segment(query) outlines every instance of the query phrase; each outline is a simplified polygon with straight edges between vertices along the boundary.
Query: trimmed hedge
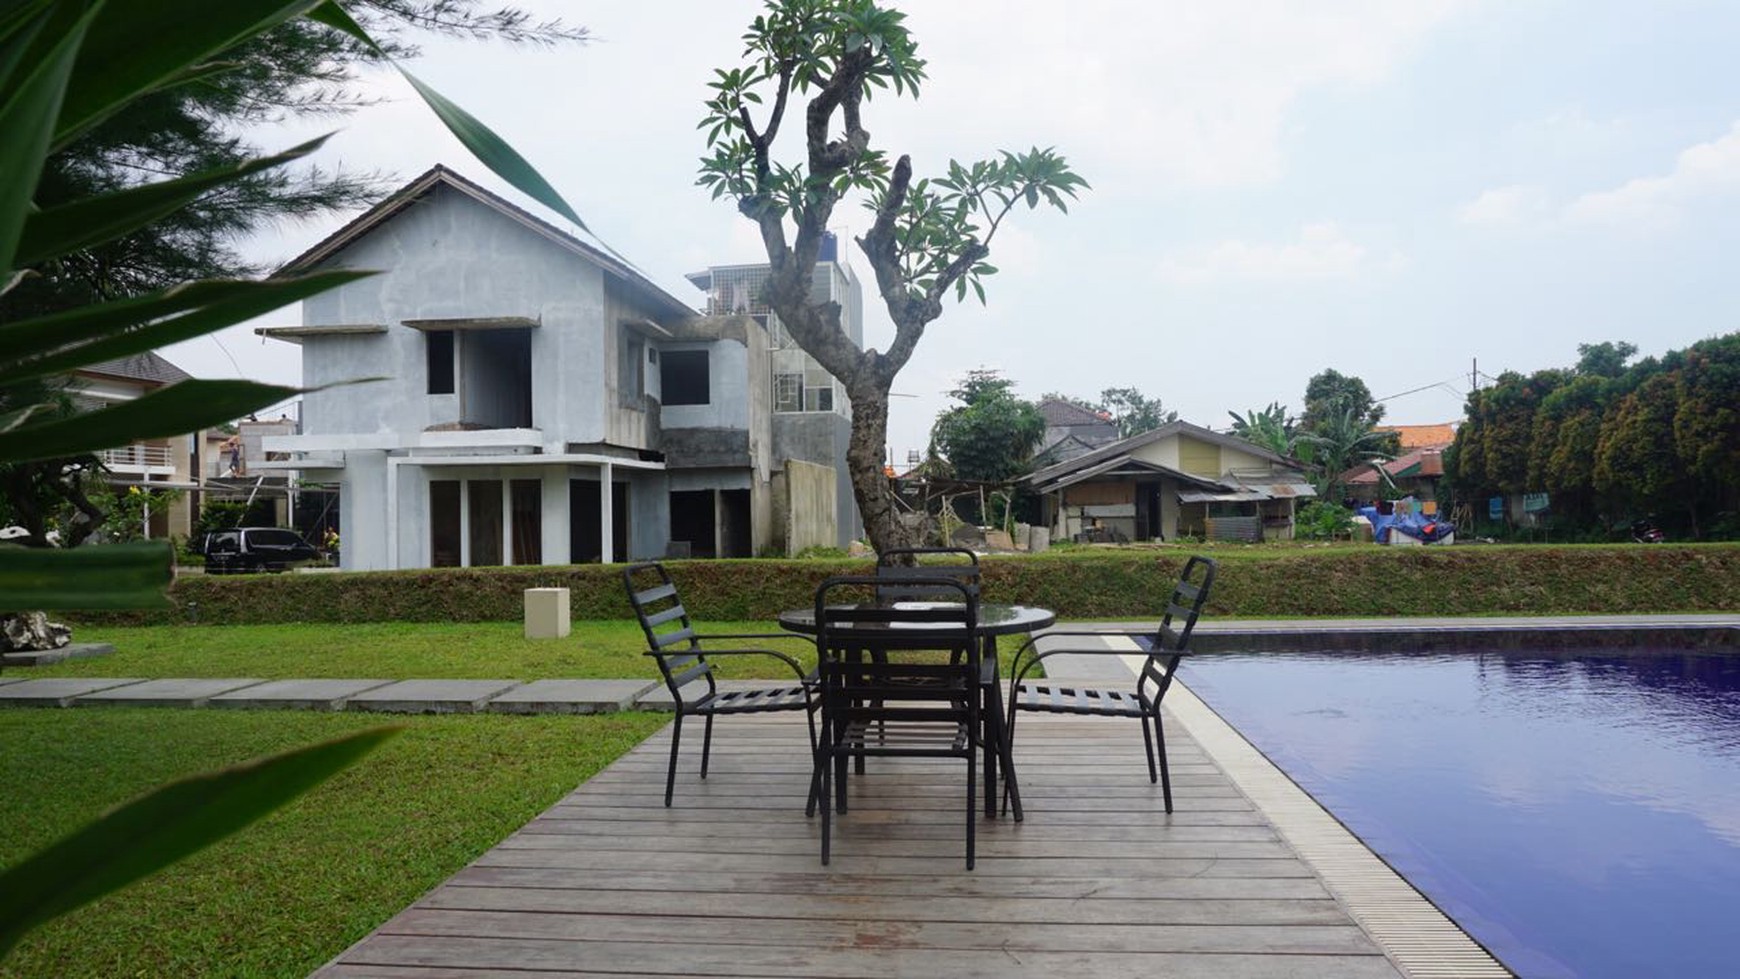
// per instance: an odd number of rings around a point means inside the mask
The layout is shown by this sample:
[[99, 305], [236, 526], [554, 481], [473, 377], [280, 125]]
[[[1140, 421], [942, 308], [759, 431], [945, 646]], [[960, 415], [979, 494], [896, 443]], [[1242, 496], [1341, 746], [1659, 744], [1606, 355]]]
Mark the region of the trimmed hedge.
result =
[[[1209, 611], [1216, 616], [1265, 617], [1699, 612], [1733, 610], [1740, 602], [1740, 544], [1703, 545], [1497, 546], [1433, 548], [1241, 549], [1207, 548], [1221, 563]], [[227, 577], [186, 576], [174, 582], [171, 609], [80, 616], [84, 622], [240, 624], [281, 622], [496, 621], [520, 619], [526, 587], [567, 587], [575, 619], [617, 619], [629, 616], [619, 566], [569, 566]], [[1184, 550], [1095, 549], [1079, 554], [985, 558], [983, 589], [988, 601], [1043, 605], [1068, 618], [1152, 617], [1189, 553]], [[673, 561], [668, 564], [694, 616], [708, 620], [768, 620], [784, 609], [810, 605], [816, 585], [827, 575], [869, 572], [866, 560], [766, 560]]]

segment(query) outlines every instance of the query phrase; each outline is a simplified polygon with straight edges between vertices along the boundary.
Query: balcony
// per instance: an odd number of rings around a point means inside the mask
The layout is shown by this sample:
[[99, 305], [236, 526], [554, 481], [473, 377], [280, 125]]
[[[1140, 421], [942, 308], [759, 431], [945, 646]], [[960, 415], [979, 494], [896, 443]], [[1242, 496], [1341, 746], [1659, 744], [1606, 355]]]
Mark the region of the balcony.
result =
[[176, 470], [175, 452], [167, 445], [135, 443], [127, 446], [102, 450], [97, 454], [104, 466], [113, 473], [143, 476], [172, 476]]

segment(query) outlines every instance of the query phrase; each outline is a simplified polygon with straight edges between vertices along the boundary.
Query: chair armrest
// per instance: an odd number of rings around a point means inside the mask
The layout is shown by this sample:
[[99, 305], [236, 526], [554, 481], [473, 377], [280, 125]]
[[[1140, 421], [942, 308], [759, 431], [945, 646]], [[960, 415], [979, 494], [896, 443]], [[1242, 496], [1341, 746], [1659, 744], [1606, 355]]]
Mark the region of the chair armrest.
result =
[[776, 632], [778, 633], [696, 634], [693, 638], [699, 641], [718, 640], [738, 640], [747, 639], [764, 640], [768, 639], [787, 640], [800, 640], [815, 645], [815, 636], [794, 632]]
[[700, 649], [686, 648], [672, 652], [648, 651], [642, 655], [653, 657], [676, 655], [687, 653], [697, 653], [708, 658], [743, 655], [765, 655], [781, 660], [789, 666], [802, 684], [809, 686], [815, 683], [813, 672], [806, 672], [795, 658], [779, 650], [752, 648]]
[[[1011, 661], [1012, 684], [1018, 684], [1045, 659], [1055, 655], [1066, 653], [1077, 655], [1132, 655], [1128, 650], [1095, 648], [1076, 648], [1068, 647], [1039, 651], [1036, 644], [1041, 640], [1061, 637], [1072, 638], [1124, 638], [1133, 640], [1152, 639], [1156, 633], [1149, 631], [1110, 630], [1053, 630], [1033, 635], [1018, 648]], [[1137, 655], [1153, 655], [1153, 649], [1138, 650]]]

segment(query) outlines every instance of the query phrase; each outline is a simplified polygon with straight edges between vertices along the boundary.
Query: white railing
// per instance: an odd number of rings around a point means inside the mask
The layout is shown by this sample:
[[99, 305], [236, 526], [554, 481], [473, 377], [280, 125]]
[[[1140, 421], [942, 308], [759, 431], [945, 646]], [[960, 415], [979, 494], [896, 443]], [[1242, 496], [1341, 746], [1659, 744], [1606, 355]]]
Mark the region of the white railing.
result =
[[135, 443], [127, 446], [103, 450], [99, 454], [104, 465], [112, 470], [164, 469], [173, 470], [175, 464], [171, 447], [163, 445], [152, 445]]

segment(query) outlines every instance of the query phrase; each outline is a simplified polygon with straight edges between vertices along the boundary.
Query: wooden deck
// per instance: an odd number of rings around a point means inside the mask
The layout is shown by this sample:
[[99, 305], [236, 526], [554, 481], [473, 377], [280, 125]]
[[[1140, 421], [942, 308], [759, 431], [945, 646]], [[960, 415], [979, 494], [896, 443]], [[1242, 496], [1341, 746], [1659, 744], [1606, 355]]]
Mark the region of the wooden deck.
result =
[[1027, 820], [980, 819], [977, 870], [964, 870], [964, 774], [960, 761], [872, 759], [869, 775], [852, 777], [852, 812], [836, 820], [832, 865], [819, 863], [819, 822], [802, 815], [808, 776], [807, 742], [801, 719], [726, 718], [716, 728], [711, 776], [703, 783], [688, 743], [673, 809], [661, 806], [668, 729], [640, 746], [317, 973], [325, 979], [515, 976], [950, 977], [1393, 977], [1397, 971], [1268, 823], [1180, 729], [1169, 727], [1176, 813], [1163, 813], [1158, 786], [1149, 785], [1135, 722], [1022, 715], [1016, 745]]

